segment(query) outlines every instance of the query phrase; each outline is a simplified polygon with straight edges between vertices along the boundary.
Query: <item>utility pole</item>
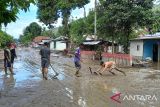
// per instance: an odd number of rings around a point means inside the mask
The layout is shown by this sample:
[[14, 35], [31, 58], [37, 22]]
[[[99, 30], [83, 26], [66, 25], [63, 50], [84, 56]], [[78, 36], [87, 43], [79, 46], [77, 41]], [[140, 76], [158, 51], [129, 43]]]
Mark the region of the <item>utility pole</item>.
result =
[[84, 12], [84, 18], [86, 18], [86, 11], [85, 6], [83, 6]]
[[95, 0], [95, 12], [94, 25], [94, 36], [98, 35], [97, 34], [97, 0]]
[[5, 32], [7, 32], [7, 27], [5, 25]]

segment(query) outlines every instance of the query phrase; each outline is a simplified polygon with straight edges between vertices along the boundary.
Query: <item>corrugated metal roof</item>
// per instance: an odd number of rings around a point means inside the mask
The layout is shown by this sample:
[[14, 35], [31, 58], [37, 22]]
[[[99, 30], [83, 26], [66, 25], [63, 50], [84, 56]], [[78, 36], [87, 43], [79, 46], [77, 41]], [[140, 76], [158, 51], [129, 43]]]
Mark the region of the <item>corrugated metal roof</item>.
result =
[[42, 40], [49, 40], [50, 38], [51, 37], [42, 36], [38, 36], [34, 38], [33, 41], [39, 43], [37, 42], [42, 42]]
[[158, 32], [159, 33], [152, 34], [148, 34], [144, 36], [133, 39], [130, 41], [135, 40], [144, 40], [148, 39], [146, 40], [151, 39], [160, 39], [160, 33]]
[[83, 42], [84, 45], [96, 45], [100, 43], [102, 41], [90, 41], [86, 42]]

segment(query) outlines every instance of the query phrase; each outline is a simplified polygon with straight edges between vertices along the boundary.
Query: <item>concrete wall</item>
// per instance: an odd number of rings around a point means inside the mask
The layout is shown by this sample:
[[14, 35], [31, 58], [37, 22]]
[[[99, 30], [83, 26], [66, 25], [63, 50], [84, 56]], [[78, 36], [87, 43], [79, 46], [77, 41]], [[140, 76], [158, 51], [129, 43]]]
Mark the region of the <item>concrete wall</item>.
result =
[[63, 43], [63, 41], [55, 41], [55, 44], [53, 40], [50, 44], [50, 49], [53, 50], [64, 51], [62, 50], [66, 49], [66, 43]]
[[[131, 55], [138, 58], [138, 59], [142, 59], [143, 57], [143, 40], [134, 40], [136, 41], [131, 41], [130, 44], [130, 55]], [[137, 49], [138, 48], [140, 49]]]
[[54, 50], [54, 42], [52, 42], [54, 41], [50, 42], [50, 49], [53, 50]]

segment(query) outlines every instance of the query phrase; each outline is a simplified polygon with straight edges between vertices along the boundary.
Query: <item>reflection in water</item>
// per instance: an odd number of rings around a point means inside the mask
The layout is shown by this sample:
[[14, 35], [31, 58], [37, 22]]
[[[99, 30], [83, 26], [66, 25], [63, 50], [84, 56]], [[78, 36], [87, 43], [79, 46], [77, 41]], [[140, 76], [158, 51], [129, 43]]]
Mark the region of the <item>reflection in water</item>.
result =
[[112, 91], [114, 94], [121, 93], [117, 90], [119, 89], [113, 88]]
[[65, 90], [67, 91], [66, 95], [70, 98], [71, 101], [69, 102], [73, 102], [73, 91], [70, 89], [66, 87]]
[[13, 75], [4, 75], [3, 78], [2, 90], [6, 91], [6, 92], [10, 91], [14, 88], [16, 80], [15, 80]]
[[21, 61], [17, 61], [14, 65], [16, 69], [17, 68], [15, 71], [16, 73], [15, 77], [17, 81], [18, 82], [26, 80], [30, 78], [31, 79], [40, 79], [38, 77], [34, 77], [32, 72], [35, 72], [36, 74], [37, 70], [38, 69], [32, 69], [27, 66], [26, 66], [25, 62]]
[[68, 91], [73, 94], [73, 102], [74, 102], [80, 106], [81, 107], [87, 107], [87, 103], [85, 99], [87, 98], [86, 95], [86, 90], [87, 92], [86, 88], [85, 90], [87, 82], [82, 83], [82, 81], [78, 79], [77, 79], [74, 84], [76, 85], [76, 86], [73, 91], [71, 90]]
[[79, 96], [78, 103], [81, 107], [86, 107], [86, 103], [85, 98], [84, 100], [81, 96], [80, 98]]
[[53, 70], [51, 67], [49, 67], [48, 72], [49, 70], [48, 74], [49, 76], [54, 77], [55, 74], [56, 76], [56, 74], [54, 70], [55, 70], [56, 70], [57, 73], [58, 71], [59, 75], [57, 77], [58, 80], [64, 80], [65, 79], [65, 75], [63, 71], [63, 69], [59, 68], [60, 69], [55, 69]]

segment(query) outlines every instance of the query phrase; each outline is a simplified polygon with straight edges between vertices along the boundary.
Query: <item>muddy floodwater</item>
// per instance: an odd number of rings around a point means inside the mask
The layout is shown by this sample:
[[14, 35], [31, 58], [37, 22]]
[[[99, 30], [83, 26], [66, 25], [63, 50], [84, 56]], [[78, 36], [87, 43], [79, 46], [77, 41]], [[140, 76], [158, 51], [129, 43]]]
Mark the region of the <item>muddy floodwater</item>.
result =
[[[154, 64], [154, 66], [141, 68], [135, 68], [129, 67], [120, 69], [126, 72], [127, 76], [125, 76], [117, 71], [113, 71], [117, 74], [115, 76], [108, 72], [105, 72], [102, 76], [98, 75], [90, 74], [88, 67], [91, 67], [94, 72], [98, 69], [99, 62], [85, 59], [82, 64], [81, 77], [75, 77], [75, 69], [73, 61], [73, 58], [63, 56], [52, 53], [51, 56], [51, 63], [54, 69], [54, 70], [50, 67], [49, 68], [49, 80], [43, 80], [41, 73], [40, 64], [40, 60], [39, 51], [31, 48], [18, 48], [17, 51], [18, 58], [15, 61], [14, 65], [14, 69], [15, 75], [6, 75], [5, 76], [1, 60], [0, 65], [0, 107], [160, 107], [160, 75], [159, 64]], [[57, 79], [53, 78], [55, 73], [56, 70], [59, 74]]]

